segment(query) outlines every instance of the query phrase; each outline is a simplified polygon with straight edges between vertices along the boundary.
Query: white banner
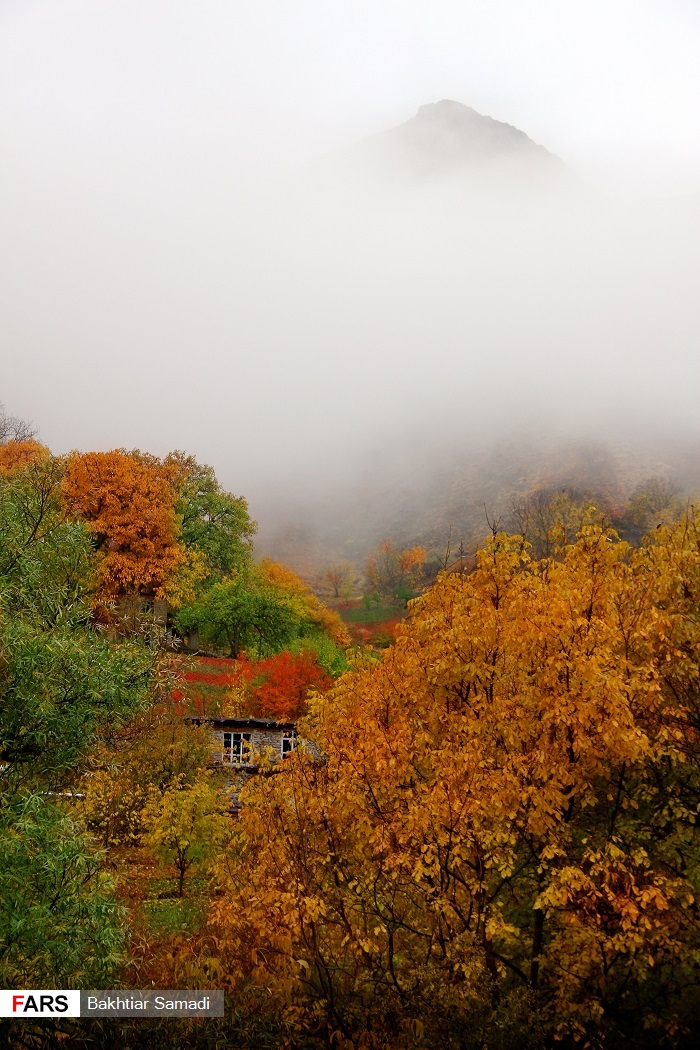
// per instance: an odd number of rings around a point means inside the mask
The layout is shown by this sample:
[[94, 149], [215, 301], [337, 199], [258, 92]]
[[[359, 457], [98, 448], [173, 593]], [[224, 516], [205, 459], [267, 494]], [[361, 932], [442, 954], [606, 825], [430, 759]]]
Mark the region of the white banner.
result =
[[30, 1018], [73, 1017], [80, 1017], [81, 996], [79, 990], [12, 990], [0, 989], [0, 1017]]

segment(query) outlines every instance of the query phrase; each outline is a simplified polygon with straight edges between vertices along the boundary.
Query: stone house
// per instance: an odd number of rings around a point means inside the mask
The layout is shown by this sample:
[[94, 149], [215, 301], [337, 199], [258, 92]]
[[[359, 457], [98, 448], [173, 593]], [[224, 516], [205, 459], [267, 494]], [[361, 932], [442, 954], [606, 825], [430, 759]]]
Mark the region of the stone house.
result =
[[213, 765], [224, 768], [257, 770], [257, 755], [265, 755], [272, 762], [280, 761], [293, 751], [297, 738], [296, 728], [293, 722], [281, 722], [245, 717], [216, 717], [212, 716], [194, 719], [197, 724], [209, 725]]
[[237, 816], [240, 811], [239, 792], [250, 776], [259, 772], [259, 757], [264, 756], [270, 760], [274, 773], [274, 764], [280, 762], [293, 751], [298, 739], [295, 724], [291, 722], [282, 722], [246, 717], [201, 716], [190, 719], [194, 724], [209, 726], [212, 757], [211, 766], [228, 774], [229, 786], [228, 794], [231, 801], [231, 814]]

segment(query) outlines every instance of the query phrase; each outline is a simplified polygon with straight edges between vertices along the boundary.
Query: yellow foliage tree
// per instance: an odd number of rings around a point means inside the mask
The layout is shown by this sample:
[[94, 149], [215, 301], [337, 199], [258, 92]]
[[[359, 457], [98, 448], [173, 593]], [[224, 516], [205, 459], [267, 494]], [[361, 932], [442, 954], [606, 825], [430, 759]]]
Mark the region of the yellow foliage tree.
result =
[[211, 754], [207, 729], [185, 722], [173, 704], [164, 703], [149, 710], [145, 715], [131, 723], [121, 736], [117, 733], [108, 744], [104, 744], [92, 755], [91, 768], [81, 782], [79, 809], [89, 830], [98, 837], [104, 848], [120, 845], [139, 845], [144, 829], [144, 809], [153, 795], [167, 790], [173, 783], [190, 785], [206, 770]]
[[522, 538], [496, 535], [480, 553], [474, 574], [444, 576], [413, 605], [410, 621], [380, 663], [362, 663], [316, 702], [303, 735], [315, 739], [317, 756], [299, 747], [275, 777], [258, 777], [244, 792], [235, 853], [217, 868], [222, 893], [214, 909], [220, 956], [238, 994], [251, 984], [289, 1024], [346, 1046], [481, 1046], [520, 1015], [523, 1029], [512, 1045], [529, 1046], [535, 1016], [553, 1037], [616, 1045], [635, 1035], [661, 1041], [697, 1015], [700, 935], [697, 906], [700, 854], [696, 819], [700, 806], [700, 526], [693, 518], [659, 531], [653, 544], [635, 552], [600, 525], [589, 525], [550, 559], [534, 563]]
[[222, 848], [229, 834], [231, 820], [226, 814], [227, 800], [206, 771], [188, 786], [178, 777], [164, 793], [154, 793], [144, 808], [143, 820], [147, 830], [143, 843], [152, 850], [164, 866], [174, 865], [178, 878], [178, 896], [183, 897], [185, 876], [192, 866], [205, 864]]
[[208, 575], [208, 567], [206, 557], [203, 552], [196, 547], [183, 547], [182, 556], [172, 575], [166, 579], [159, 592], [161, 597], [168, 602], [171, 609], [177, 610], [197, 597], [197, 587]]

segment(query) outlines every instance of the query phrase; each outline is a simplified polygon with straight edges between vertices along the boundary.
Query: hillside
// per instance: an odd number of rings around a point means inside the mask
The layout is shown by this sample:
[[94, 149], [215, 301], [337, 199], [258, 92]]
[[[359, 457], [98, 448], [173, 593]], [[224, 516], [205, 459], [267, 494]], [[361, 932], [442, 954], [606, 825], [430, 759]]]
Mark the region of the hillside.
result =
[[700, 493], [700, 460], [697, 455], [698, 444], [692, 434], [681, 435], [626, 432], [608, 440], [523, 429], [495, 437], [431, 444], [427, 441], [415, 456], [403, 454], [406, 447], [415, 452], [418, 438], [410, 437], [376, 453], [371, 469], [346, 481], [346, 492], [289, 507], [287, 520], [280, 526], [270, 519], [262, 522], [255, 548], [282, 559], [308, 576], [325, 563], [341, 556], [362, 564], [373, 547], [387, 535], [406, 548], [418, 543], [438, 557], [446, 548], [451, 531], [453, 548], [463, 541], [468, 548], [480, 544], [489, 529], [489, 520], [505, 528], [516, 528], [512, 506], [520, 499], [537, 492], [566, 492], [576, 498], [594, 498], [613, 511], [622, 507], [637, 486], [648, 477], [668, 477], [685, 496]]

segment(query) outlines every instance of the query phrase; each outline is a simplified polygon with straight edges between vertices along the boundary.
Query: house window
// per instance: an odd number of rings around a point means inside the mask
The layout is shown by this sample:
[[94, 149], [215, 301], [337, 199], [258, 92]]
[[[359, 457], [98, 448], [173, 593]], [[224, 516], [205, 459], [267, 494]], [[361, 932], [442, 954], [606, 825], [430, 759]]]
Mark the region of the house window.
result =
[[295, 746], [296, 740], [296, 733], [289, 733], [287, 734], [283, 734], [281, 740], [281, 757], [283, 758], [292, 753]]
[[223, 762], [237, 765], [248, 764], [251, 746], [251, 733], [223, 732]]

